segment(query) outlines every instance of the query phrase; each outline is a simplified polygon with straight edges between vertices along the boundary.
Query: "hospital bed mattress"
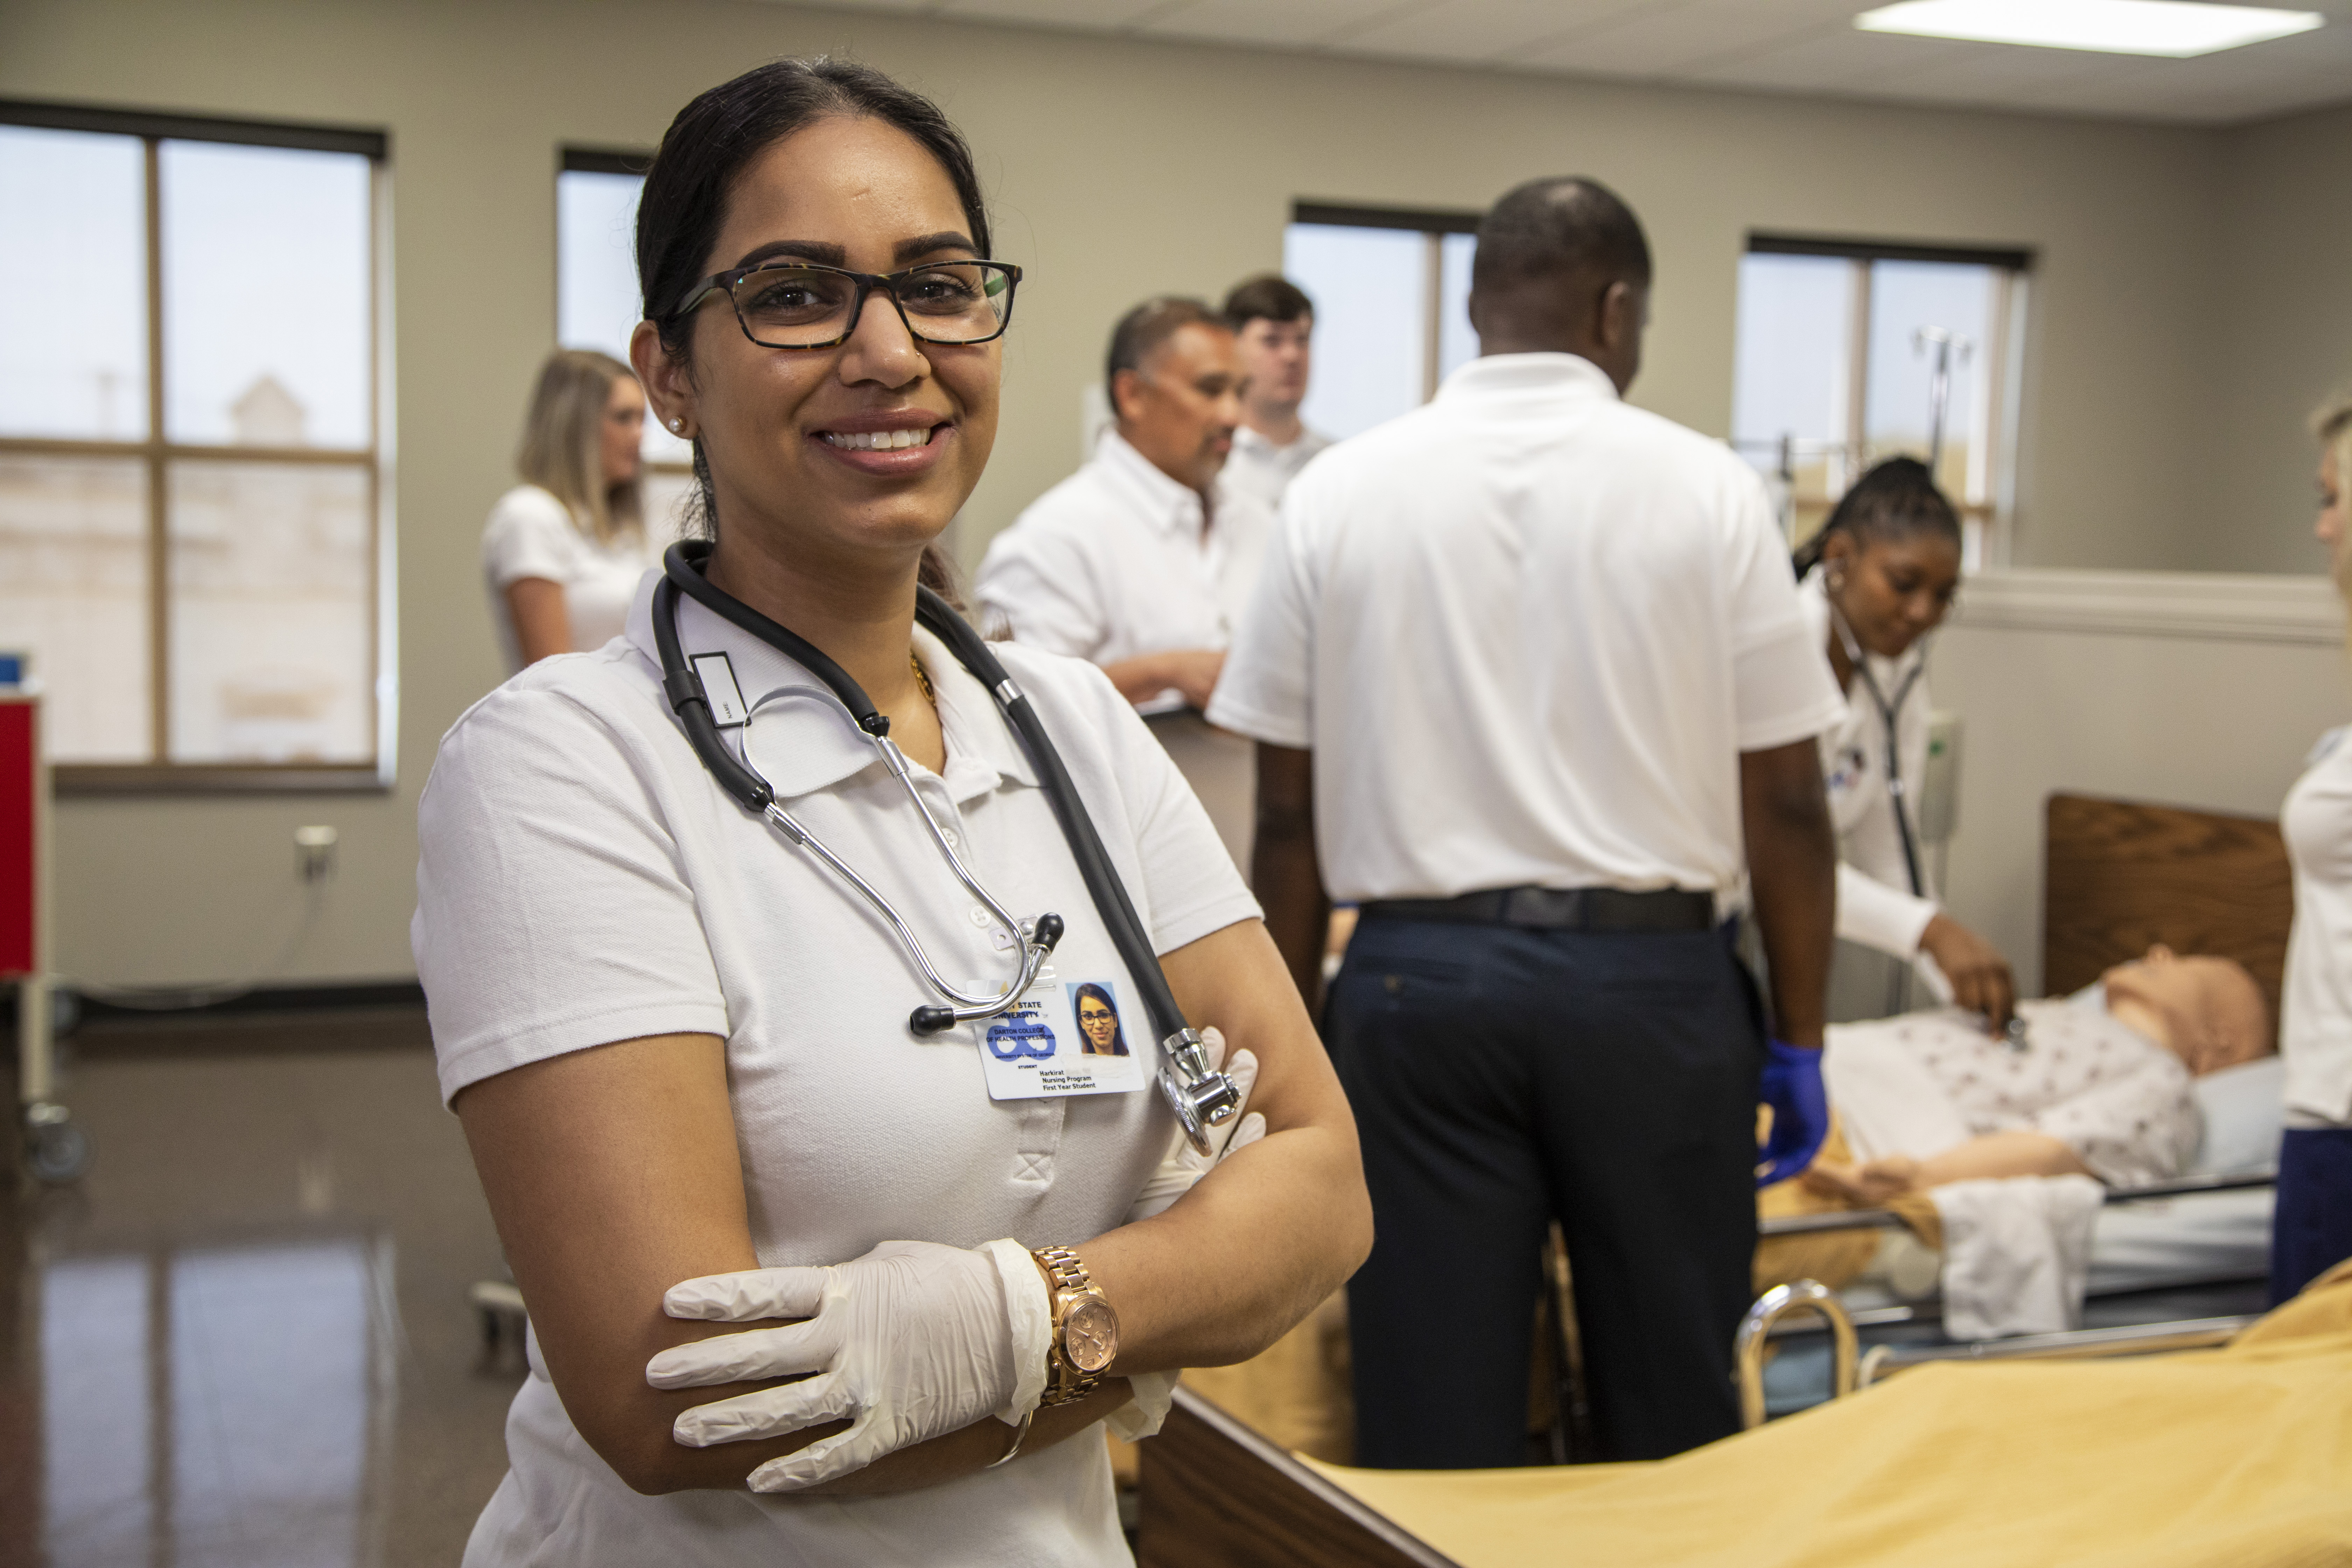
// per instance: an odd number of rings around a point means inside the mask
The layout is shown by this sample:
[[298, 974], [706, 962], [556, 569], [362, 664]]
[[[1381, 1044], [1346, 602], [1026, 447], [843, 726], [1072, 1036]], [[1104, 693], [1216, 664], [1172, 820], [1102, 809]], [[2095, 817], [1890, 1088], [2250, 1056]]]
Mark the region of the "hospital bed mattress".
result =
[[1664, 1462], [1454, 1473], [1360, 1470], [1304, 1461], [1233, 1436], [1231, 1423], [1187, 1406], [1145, 1450], [1141, 1559], [1147, 1568], [1297, 1563], [1470, 1568], [1602, 1563], [1632, 1568], [2286, 1568], [2352, 1558], [2352, 1267], [2254, 1326], [2227, 1349], [2121, 1361], [1943, 1363], [1905, 1372], [1859, 1394]]

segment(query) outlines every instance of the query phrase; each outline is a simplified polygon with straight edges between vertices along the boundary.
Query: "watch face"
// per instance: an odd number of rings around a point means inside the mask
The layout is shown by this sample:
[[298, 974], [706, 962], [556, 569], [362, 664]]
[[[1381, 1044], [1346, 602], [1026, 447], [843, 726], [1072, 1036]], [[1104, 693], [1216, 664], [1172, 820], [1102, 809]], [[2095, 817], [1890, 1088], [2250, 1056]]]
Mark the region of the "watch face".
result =
[[1118, 1347], [1118, 1325], [1116, 1313], [1105, 1300], [1088, 1298], [1073, 1307], [1064, 1323], [1064, 1350], [1068, 1363], [1083, 1374], [1102, 1373], [1114, 1360]]

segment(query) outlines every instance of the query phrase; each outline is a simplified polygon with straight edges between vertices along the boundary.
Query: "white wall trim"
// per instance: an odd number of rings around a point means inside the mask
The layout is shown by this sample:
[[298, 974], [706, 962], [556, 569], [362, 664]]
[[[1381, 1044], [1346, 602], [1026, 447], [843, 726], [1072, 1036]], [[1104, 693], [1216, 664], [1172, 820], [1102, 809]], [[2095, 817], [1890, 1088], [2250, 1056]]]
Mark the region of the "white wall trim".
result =
[[1965, 579], [1950, 625], [1969, 629], [2019, 629], [2099, 636], [2155, 637], [2315, 645], [2343, 644], [2347, 634], [2345, 607], [2326, 576], [2065, 570], [1988, 571]]

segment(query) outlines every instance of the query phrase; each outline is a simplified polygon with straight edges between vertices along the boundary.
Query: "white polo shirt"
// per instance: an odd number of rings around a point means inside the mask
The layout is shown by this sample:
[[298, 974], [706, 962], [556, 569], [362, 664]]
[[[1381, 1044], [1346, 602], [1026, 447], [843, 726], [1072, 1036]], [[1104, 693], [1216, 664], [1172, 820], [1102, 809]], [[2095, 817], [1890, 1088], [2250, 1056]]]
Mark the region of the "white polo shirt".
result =
[[[473, 707], [446, 735], [420, 804], [419, 904], [412, 931], [446, 1094], [524, 1064], [619, 1039], [677, 1032], [722, 1037], [752, 1239], [761, 1266], [837, 1263], [898, 1237], [967, 1247], [1008, 1235], [1031, 1247], [1082, 1242], [1117, 1226], [1170, 1142], [1171, 1119], [1149, 1085], [1158, 1057], [1138, 993], [1110, 943], [1031, 765], [980, 683], [919, 629], [915, 643], [936, 689], [949, 760], [918, 784], [983, 883], [1019, 915], [1059, 911], [1069, 928], [1052, 962], [1059, 979], [1109, 981], [1145, 1070], [1140, 1093], [992, 1102], [971, 1026], [924, 1040], [908, 1031], [909, 1011], [934, 999], [912, 961], [853, 891], [724, 794], [694, 755], [661, 695], [650, 626], [648, 574], [622, 641], [537, 664]], [[1076, 1437], [1001, 1469], [897, 1497], [820, 1501], [711, 1490], [650, 1498], [633, 1493], [578, 1437], [543, 1371], [533, 1369], [509, 1415], [509, 1472], [476, 1529], [467, 1564], [561, 1563], [586, 1568], [751, 1564], [1093, 1564], [1127, 1562], [1101, 1441]], [[930, 843], [911, 804], [829, 691], [793, 661], [687, 601], [679, 626], [686, 653], [726, 652], [754, 714], [748, 751], [789, 810], [894, 902], [945, 972], [992, 988], [1010, 974], [1008, 952]], [[1090, 666], [1013, 645], [1001, 658], [1037, 708], [1158, 950], [1168, 952], [1256, 913], [1184, 784], [1129, 706]]]
[[[1111, 429], [1082, 469], [1045, 493], [991, 542], [978, 573], [974, 591], [984, 625], [1007, 626], [1017, 642], [1107, 665], [1151, 652], [1226, 648], [1259, 574], [1274, 521], [1272, 510], [1246, 493], [1220, 489], [1213, 517], [1206, 517], [1200, 494], [1173, 479]], [[1181, 698], [1172, 690], [1138, 705], [1147, 713], [1181, 708]]]
[[[1858, 674], [1844, 695], [1843, 710], [1835, 724], [1820, 736], [1821, 763], [1839, 847], [1836, 935], [1845, 940], [1906, 960], [1916, 958], [1921, 936], [1938, 910], [1931, 881], [1927, 896], [1915, 896], [1887, 784], [1887, 734], [1884, 718]], [[1905, 805], [1916, 838], [1918, 828], [1918, 790], [1927, 766], [1932, 702], [1923, 673], [1896, 716], [1895, 751], [1909, 792]], [[1813, 643], [1826, 655], [1831, 629], [1823, 572], [1817, 567], [1799, 588]], [[1892, 699], [1926, 653], [1916, 647], [1900, 661], [1863, 653], [1881, 693]], [[1918, 848], [1922, 880], [1932, 875], [1923, 844]]]
[[1807, 740], [1836, 722], [1843, 708], [1821, 648], [1812, 640], [1759, 479], [1722, 445], [1622, 403], [1601, 370], [1576, 355], [1537, 353], [1481, 358], [1450, 374], [1433, 403], [1327, 451], [1291, 487], [1264, 576], [1210, 710], [1212, 721], [1275, 744], [1314, 750], [1318, 847], [1328, 891], [1339, 900], [1440, 897], [1518, 885], [1713, 890], [1728, 909], [1744, 881], [1738, 754]]
[[639, 578], [659, 557], [642, 528], [601, 542], [583, 529], [559, 497], [537, 485], [520, 485], [502, 495], [485, 524], [482, 562], [491, 616], [509, 671], [521, 669], [524, 662], [506, 592], [516, 581], [535, 578], [554, 582], [562, 588], [573, 646], [582, 650], [596, 648], [621, 634]]
[[2279, 1050], [2284, 1063], [2286, 1125], [2301, 1128], [2352, 1128], [2352, 731], [2338, 730], [2321, 738], [2304, 773], [2286, 795], [2280, 824], [2293, 866], [2294, 907], [2282, 996]]
[[1271, 510], [1277, 510], [1286, 488], [1311, 458], [1334, 444], [1329, 437], [1304, 427], [1298, 439], [1279, 447], [1245, 424], [1236, 429], [1230, 456], [1220, 479], [1226, 489], [1247, 492]]

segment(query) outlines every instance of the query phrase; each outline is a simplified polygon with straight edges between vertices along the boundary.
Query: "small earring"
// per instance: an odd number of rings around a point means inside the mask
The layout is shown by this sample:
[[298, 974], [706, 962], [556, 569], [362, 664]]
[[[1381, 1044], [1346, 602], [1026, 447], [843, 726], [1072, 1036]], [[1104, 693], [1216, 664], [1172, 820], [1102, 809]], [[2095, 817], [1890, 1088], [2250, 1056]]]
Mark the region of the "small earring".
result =
[[682, 416], [672, 416], [668, 421], [668, 428], [675, 434], [682, 434], [684, 427], [685, 422]]
[[1843, 573], [1831, 573], [1827, 578], [1826, 584], [1830, 591], [1834, 592], [1842, 591], [1844, 582]]

